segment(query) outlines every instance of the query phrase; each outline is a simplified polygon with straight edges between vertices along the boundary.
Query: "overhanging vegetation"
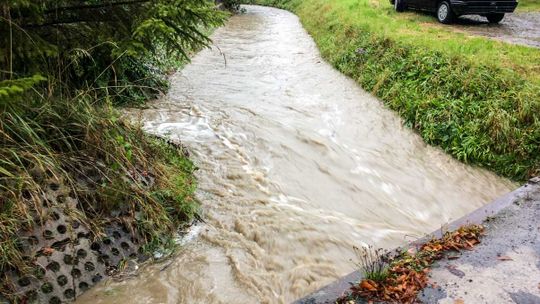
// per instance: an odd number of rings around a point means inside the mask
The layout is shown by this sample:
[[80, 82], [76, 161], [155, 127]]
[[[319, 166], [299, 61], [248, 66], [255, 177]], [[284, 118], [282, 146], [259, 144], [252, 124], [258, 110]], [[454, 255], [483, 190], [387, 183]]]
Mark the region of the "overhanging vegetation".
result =
[[[111, 222], [121, 223], [142, 237], [147, 252], [174, 245], [172, 241], [179, 226], [189, 222], [199, 211], [193, 195], [196, 185], [193, 175], [195, 168], [181, 147], [144, 134], [139, 126], [132, 124], [121, 117], [114, 106], [127, 104], [136, 105], [156, 96], [167, 89], [167, 72], [187, 60], [190, 52], [208, 44], [207, 29], [222, 24], [228, 14], [217, 10], [213, 1], [186, 0], [148, 1], [141, 0], [113, 1], [33, 1], [17, 0], [0, 2], [0, 253], [1, 293], [12, 300], [27, 301], [20, 295], [13, 295], [6, 271], [31, 272], [35, 257], [22, 256], [21, 233], [52, 217], [45, 210], [58, 202], [47, 200], [46, 191], [52, 185], [67, 185], [70, 189], [70, 196], [78, 200], [77, 211], [72, 216], [92, 229], [92, 239], [103, 237], [102, 227]], [[234, 1], [227, 1], [230, 8]]]

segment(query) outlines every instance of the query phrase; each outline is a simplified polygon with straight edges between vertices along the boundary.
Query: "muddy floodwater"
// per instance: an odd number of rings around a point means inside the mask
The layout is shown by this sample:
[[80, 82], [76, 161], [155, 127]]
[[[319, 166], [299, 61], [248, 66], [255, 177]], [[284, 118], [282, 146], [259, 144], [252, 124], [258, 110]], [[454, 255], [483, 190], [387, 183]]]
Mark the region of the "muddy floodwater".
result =
[[188, 147], [198, 167], [199, 189], [197, 195], [202, 204], [205, 222], [193, 228], [191, 237], [174, 257], [160, 263], [144, 266], [136, 276], [120, 282], [106, 281], [78, 299], [76, 303], [289, 303], [354, 270], [352, 246], [368, 244], [389, 248], [408, 242], [483, 205], [514, 188], [514, 184], [485, 171], [462, 164], [435, 148], [426, 146], [418, 135], [404, 126], [398, 116], [322, 60], [316, 46], [295, 15], [278, 9], [249, 6], [245, 14], [232, 17], [226, 26], [217, 30], [212, 37], [216, 46], [196, 54], [191, 63], [173, 77], [169, 94], [146, 110], [131, 112], [143, 120], [147, 131], [178, 140]]

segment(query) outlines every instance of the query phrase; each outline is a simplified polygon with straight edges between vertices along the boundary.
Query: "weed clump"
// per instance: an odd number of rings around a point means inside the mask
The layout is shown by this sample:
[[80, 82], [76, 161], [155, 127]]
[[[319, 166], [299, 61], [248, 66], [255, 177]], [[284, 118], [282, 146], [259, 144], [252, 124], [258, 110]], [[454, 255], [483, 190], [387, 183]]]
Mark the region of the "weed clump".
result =
[[480, 238], [484, 232], [483, 226], [477, 225], [462, 226], [455, 231], [447, 232], [440, 238], [431, 240], [424, 244], [420, 245], [418, 251], [412, 250], [401, 252], [397, 255], [392, 257], [381, 249], [375, 250], [371, 247], [365, 247], [360, 251], [359, 266], [364, 276], [360, 282], [352, 286], [349, 294], [339, 299], [337, 303], [348, 303], [360, 298], [375, 302], [404, 303], [415, 303], [419, 292], [427, 286], [428, 280], [429, 267], [437, 260], [444, 258], [447, 252], [452, 251], [458, 252], [464, 249], [471, 249], [480, 242]]
[[356, 255], [357, 260], [356, 265], [366, 279], [376, 282], [381, 282], [385, 281], [388, 276], [389, 265], [390, 259], [388, 251], [381, 248], [376, 249], [371, 245], [359, 248], [357, 247], [353, 247]]

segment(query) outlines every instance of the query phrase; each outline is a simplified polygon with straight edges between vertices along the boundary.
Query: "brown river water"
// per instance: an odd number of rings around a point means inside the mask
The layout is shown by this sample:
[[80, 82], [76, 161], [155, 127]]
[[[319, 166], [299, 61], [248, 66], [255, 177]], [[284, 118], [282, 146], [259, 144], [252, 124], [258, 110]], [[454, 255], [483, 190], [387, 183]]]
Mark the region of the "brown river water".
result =
[[462, 164], [436, 148], [425, 145], [419, 136], [404, 126], [398, 116], [322, 60], [316, 46], [295, 15], [278, 9], [249, 6], [245, 14], [232, 17], [228, 23], [213, 34], [214, 47], [198, 53], [191, 63], [173, 77], [170, 93], [141, 112], [133, 113], [144, 121], [146, 130], [181, 142], [188, 147], [198, 167], [199, 189], [197, 195], [203, 206], [205, 223], [193, 228], [191, 240], [185, 240], [179, 252], [169, 259], [142, 267], [137, 275], [120, 282], [105, 281], [78, 299], [78, 303], [289, 303], [354, 270], [352, 246], [369, 244], [389, 248], [411, 241], [483, 205], [514, 188], [514, 184], [485, 171]]

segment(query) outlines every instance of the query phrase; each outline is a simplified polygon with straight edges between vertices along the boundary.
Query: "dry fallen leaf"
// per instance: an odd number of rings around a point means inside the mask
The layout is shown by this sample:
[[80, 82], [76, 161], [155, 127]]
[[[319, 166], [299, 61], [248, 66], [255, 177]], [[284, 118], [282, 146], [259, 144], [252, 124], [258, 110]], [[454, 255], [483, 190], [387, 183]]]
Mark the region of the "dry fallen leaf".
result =
[[48, 247], [44, 247], [42, 251], [44, 255], [51, 255], [55, 250], [52, 248]]
[[465, 276], [465, 273], [457, 268], [455, 265], [449, 265], [444, 268], [447, 268], [449, 272], [456, 276], [460, 277], [460, 278]]
[[497, 257], [498, 260], [503, 261], [512, 261], [513, 259], [511, 257], [507, 256], [501, 256]]
[[[422, 245], [418, 249], [409, 248], [407, 254], [393, 261], [394, 265], [389, 270], [390, 275], [383, 282], [377, 282], [367, 279], [352, 287], [353, 294], [364, 298], [371, 304], [376, 302], [407, 303], [414, 303], [417, 298], [417, 294], [429, 284], [435, 289], [438, 284], [428, 282], [428, 275], [430, 271], [430, 267], [434, 261], [442, 259], [446, 257], [451, 260], [459, 257], [459, 253], [450, 254], [450, 251], [454, 250], [459, 252], [465, 249], [471, 250], [473, 246], [479, 243], [479, 239], [483, 231], [483, 227], [475, 225], [461, 227], [459, 230], [452, 233], [446, 232], [442, 238], [438, 239], [434, 239]], [[453, 265], [447, 268], [452, 273], [461, 277], [465, 274]], [[349, 304], [349, 298], [343, 297], [337, 302], [343, 304]], [[464, 304], [464, 299], [456, 299], [454, 304]], [[417, 265], [421, 266], [421, 270], [417, 270], [412, 267]], [[504, 260], [511, 259], [508, 257], [500, 257]]]
[[376, 286], [373, 286], [377, 284], [373, 284], [367, 280], [363, 280], [360, 285], [361, 288], [365, 290], [371, 291], [375, 291], [377, 290]]

